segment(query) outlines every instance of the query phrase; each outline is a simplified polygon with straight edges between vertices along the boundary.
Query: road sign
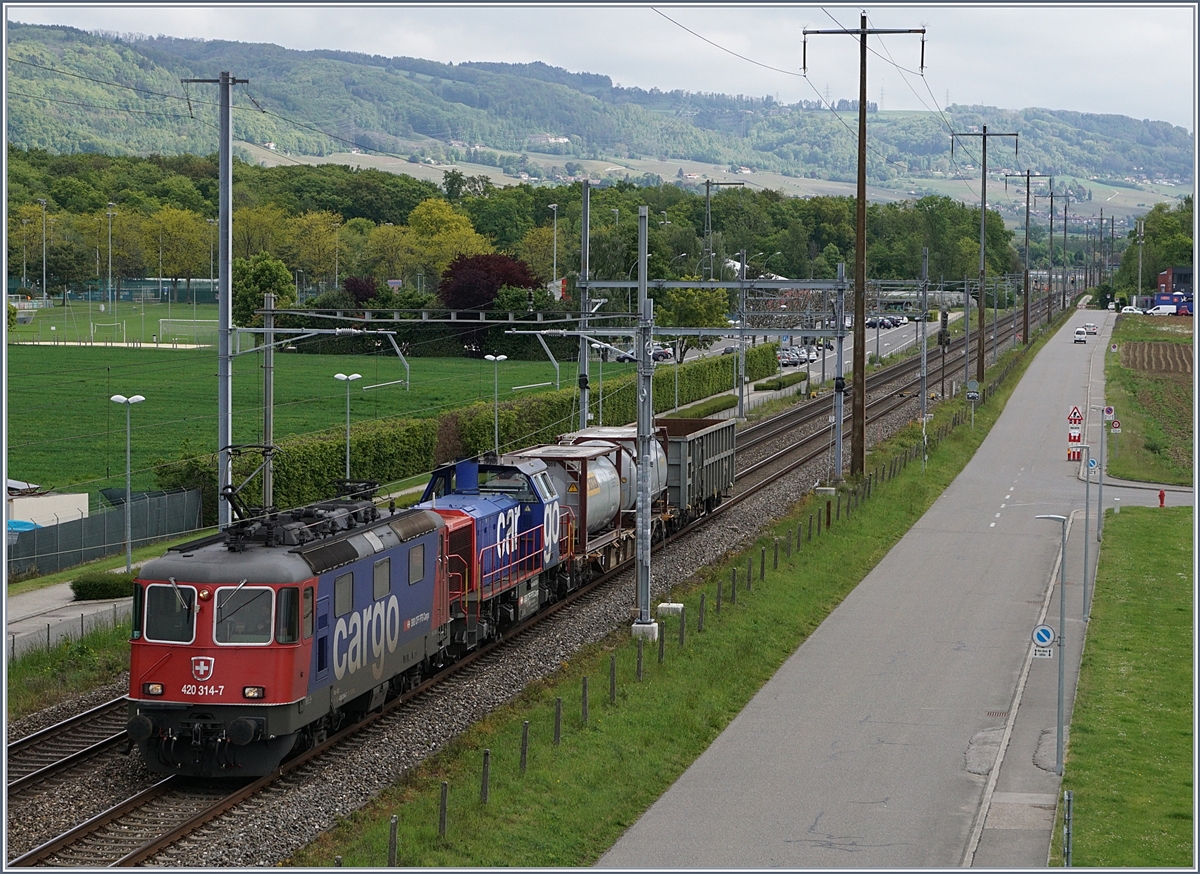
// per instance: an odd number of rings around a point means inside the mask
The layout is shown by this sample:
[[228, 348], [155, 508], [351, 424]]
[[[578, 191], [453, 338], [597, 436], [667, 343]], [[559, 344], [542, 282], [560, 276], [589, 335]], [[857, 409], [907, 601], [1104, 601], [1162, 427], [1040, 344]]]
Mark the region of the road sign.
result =
[[980, 396], [978, 391], [974, 390], [968, 390], [966, 393], [966, 399], [969, 401], [978, 401]]
[[1118, 350], [1118, 344], [1114, 343], [1110, 345], [1110, 351], [1115, 354]]
[[1082, 443], [1081, 425], [1075, 424], [1068, 425], [1068, 443]]
[[1083, 421], [1083, 415], [1078, 405], [1072, 407], [1072, 408], [1068, 415], [1067, 420], [1069, 424], [1081, 424]]
[[1106, 421], [1112, 421], [1115, 415], [1115, 411], [1114, 407], [1110, 405], [1105, 407], [1103, 413]]
[[1033, 629], [1032, 639], [1036, 646], [1041, 647], [1048, 647], [1054, 642], [1056, 634], [1053, 628], [1045, 624], [1040, 624]]
[[1048, 648], [1035, 647], [1033, 653], [1033, 658], [1044, 658], [1053, 659], [1053, 650]]
[[1111, 433], [1116, 434], [1121, 433], [1121, 425], [1119, 420], [1113, 419], [1111, 426]]
[[1094, 470], [1098, 465], [1098, 460], [1093, 457], [1089, 457], [1088, 462], [1088, 466], [1089, 470]]
[[972, 380], [967, 381], [967, 387], [968, 391], [978, 391], [978, 384], [977, 380]]

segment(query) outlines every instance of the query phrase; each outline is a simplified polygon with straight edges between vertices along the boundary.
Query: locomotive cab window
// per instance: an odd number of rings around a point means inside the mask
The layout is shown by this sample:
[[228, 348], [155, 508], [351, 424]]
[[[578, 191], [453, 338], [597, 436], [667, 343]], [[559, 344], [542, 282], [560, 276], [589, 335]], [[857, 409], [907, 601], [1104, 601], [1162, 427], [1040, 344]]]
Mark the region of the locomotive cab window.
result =
[[195, 591], [194, 587], [172, 584], [154, 584], [147, 587], [145, 595], [145, 637], [147, 641], [158, 642], [191, 643], [195, 636]]
[[373, 570], [373, 596], [374, 600], [379, 600], [386, 597], [391, 592], [390, 558], [384, 558], [375, 562]]
[[487, 471], [486, 476], [481, 472], [480, 491], [484, 493], [495, 493], [506, 494], [522, 502], [535, 502], [537, 498], [527, 476], [515, 470]]
[[294, 643], [299, 641], [299, 589], [295, 587], [285, 587], [278, 590], [275, 638], [278, 643]]
[[314, 630], [314, 589], [311, 587], [306, 587], [303, 592], [302, 616], [303, 620], [303, 635], [305, 639], [311, 638]]
[[214, 639], [217, 644], [269, 644], [272, 640], [272, 612], [273, 604], [272, 589], [240, 585], [218, 588], [215, 594]]
[[424, 571], [425, 559], [424, 561], [425, 549], [424, 544], [416, 544], [409, 550], [409, 571], [408, 584], [413, 585], [422, 581], [424, 577]]

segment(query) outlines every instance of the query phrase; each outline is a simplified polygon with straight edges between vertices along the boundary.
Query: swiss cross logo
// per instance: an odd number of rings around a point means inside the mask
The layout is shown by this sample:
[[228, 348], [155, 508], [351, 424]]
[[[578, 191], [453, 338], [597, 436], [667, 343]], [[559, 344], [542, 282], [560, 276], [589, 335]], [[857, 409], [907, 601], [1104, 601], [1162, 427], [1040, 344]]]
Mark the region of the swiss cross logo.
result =
[[213, 673], [215, 660], [211, 657], [193, 657], [191, 661], [193, 677], [198, 681], [204, 681], [210, 679]]

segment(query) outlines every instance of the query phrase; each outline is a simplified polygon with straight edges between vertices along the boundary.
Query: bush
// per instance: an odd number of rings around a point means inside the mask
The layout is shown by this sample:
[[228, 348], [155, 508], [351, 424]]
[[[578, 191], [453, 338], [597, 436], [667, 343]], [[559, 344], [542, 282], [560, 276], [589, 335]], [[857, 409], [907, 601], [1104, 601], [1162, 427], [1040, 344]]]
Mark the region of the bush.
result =
[[807, 372], [797, 372], [756, 383], [753, 388], [758, 391], [776, 391], [805, 381], [809, 378]]
[[676, 412], [669, 414], [664, 418], [678, 418], [689, 419], [694, 418], [703, 419], [717, 412], [737, 406], [738, 400], [735, 395], [720, 395], [688, 407], [682, 408]]
[[82, 573], [70, 584], [76, 601], [101, 600], [128, 597], [133, 595], [133, 582], [137, 572], [110, 572], [94, 570]]

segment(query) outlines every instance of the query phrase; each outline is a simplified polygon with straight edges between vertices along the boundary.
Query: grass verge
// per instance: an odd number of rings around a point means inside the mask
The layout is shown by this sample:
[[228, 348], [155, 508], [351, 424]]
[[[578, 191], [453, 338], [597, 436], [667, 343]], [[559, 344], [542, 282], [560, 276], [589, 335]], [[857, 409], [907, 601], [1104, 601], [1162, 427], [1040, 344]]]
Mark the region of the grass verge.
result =
[[[1194, 867], [1193, 602], [1194, 559], [1191, 551], [1194, 514], [1192, 506], [1163, 509], [1130, 507], [1105, 522], [1091, 617], [1070, 729], [1070, 744], [1064, 769], [1063, 790], [1073, 790], [1073, 865], [1088, 867]], [[1062, 811], [1061, 798], [1050, 863], [1062, 865]]]
[[[1122, 432], [1109, 438], [1107, 468], [1111, 476], [1138, 481], [1191, 485], [1193, 476], [1194, 405], [1192, 373], [1136, 369], [1122, 365], [1122, 356], [1106, 353], [1106, 401], [1115, 408]], [[1123, 314], [1117, 318], [1112, 338], [1119, 348], [1126, 343], [1163, 343], [1192, 345], [1192, 319], [1168, 319]]]
[[[445, 749], [287, 861], [301, 867], [330, 865], [338, 855], [345, 866], [377, 866], [386, 862], [391, 815], [398, 816], [397, 864], [405, 866], [573, 866], [593, 864], [710, 744], [772, 674], [911, 527], [961, 471], [987, 435], [1033, 354], [1017, 360], [1009, 377], [976, 412], [974, 429], [948, 426], [967, 417], [961, 401], [940, 404], [928, 432], [943, 439], [932, 441], [925, 472], [920, 463], [921, 427], [916, 423], [872, 450], [867, 469], [896, 472], [874, 485], [872, 498], [843, 511], [831, 527], [808, 530], [814, 513], [825, 506], [810, 496], [745, 551], [699, 571], [688, 587], [675, 589], [672, 599], [684, 603], [688, 635], [679, 645], [679, 619], [667, 619], [661, 629], [667, 658], [659, 665], [655, 647], [646, 647], [642, 682], [636, 680], [637, 647], [625, 628], [581, 652], [552, 677], [529, 687], [512, 702], [468, 730]], [[747, 592], [742, 581], [735, 606], [728, 601], [729, 572], [752, 558], [756, 568], [766, 547], [768, 574]], [[804, 531], [805, 542], [789, 556], [781, 549], [779, 570], [773, 569], [775, 540], [799, 529]], [[490, 799], [486, 805], [480, 801], [480, 767], [484, 749], [491, 750]], [[448, 783], [448, 828], [444, 838], [437, 833], [440, 784]], [[555, 698], [563, 699], [563, 738], [560, 746], [552, 744]], [[519, 771], [520, 740], [524, 721], [531, 725], [527, 771]], [[592, 696], [589, 721], [582, 720], [582, 678], [589, 677]], [[609, 668], [615, 658], [617, 681], [616, 702], [608, 701]], [[704, 632], [695, 627], [702, 596], [706, 602]], [[724, 607], [716, 612], [717, 579], [725, 586]], [[1054, 332], [1041, 335], [1029, 351], [1034, 354]]]
[[7, 662], [7, 717], [11, 721], [103, 685], [113, 682], [129, 665], [129, 651], [130, 623], [126, 620], [106, 628], [101, 627], [76, 640], [64, 640], [51, 649], [31, 650]]

